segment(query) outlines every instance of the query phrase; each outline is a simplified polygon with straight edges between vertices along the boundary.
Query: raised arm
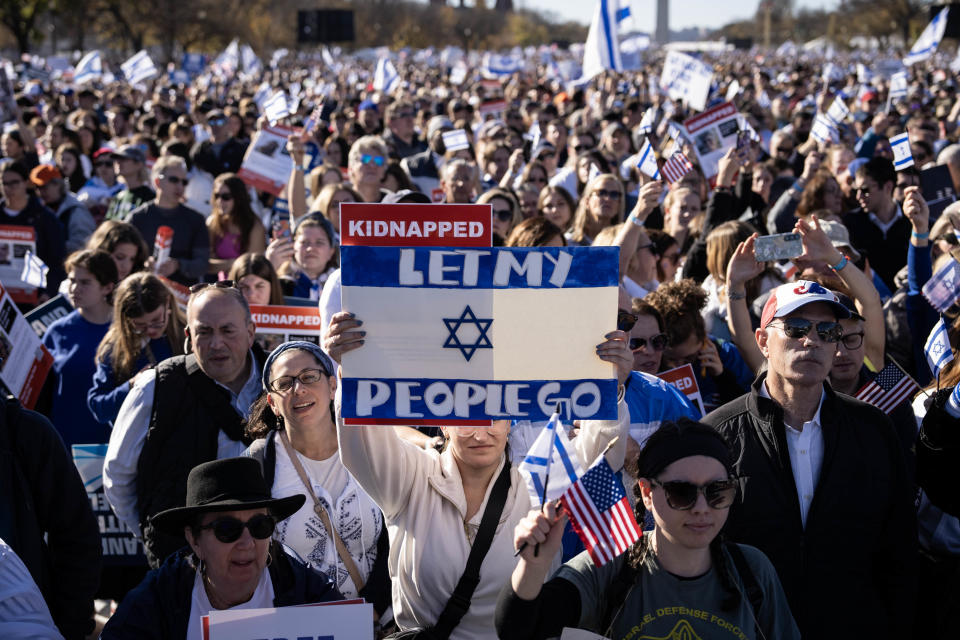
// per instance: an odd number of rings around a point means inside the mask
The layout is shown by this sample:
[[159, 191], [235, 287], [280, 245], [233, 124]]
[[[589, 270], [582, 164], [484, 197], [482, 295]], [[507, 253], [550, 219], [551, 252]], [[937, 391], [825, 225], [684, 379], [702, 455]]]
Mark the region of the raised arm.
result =
[[747, 303], [745, 286], [748, 281], [758, 276], [764, 271], [765, 263], [755, 261], [754, 246], [758, 234], [754, 233], [746, 240], [740, 243], [727, 265], [725, 292], [727, 311], [727, 322], [731, 337], [745, 361], [755, 374], [765, 361], [756, 343]]
[[290, 134], [287, 141], [287, 150], [294, 163], [288, 182], [286, 194], [288, 202], [291, 229], [298, 220], [307, 214], [307, 204], [306, 199], [304, 159], [305, 155], [303, 143], [298, 134]]
[[651, 181], [642, 186], [635, 206], [629, 215], [626, 223], [622, 225], [612, 245], [620, 247], [619, 275], [621, 280], [626, 273], [628, 264], [641, 242], [650, 243], [643, 225], [650, 214], [656, 207], [663, 189], [663, 183], [659, 181]]

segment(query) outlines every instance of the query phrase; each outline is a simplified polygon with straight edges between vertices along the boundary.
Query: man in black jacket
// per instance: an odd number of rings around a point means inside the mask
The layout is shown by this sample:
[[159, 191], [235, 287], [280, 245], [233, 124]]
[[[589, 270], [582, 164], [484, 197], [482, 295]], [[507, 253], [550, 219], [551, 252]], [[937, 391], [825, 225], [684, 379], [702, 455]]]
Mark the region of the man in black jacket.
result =
[[744, 478], [742, 501], [733, 507], [725, 530], [734, 541], [753, 545], [765, 552], [775, 566], [803, 638], [912, 638], [916, 585], [916, 518], [902, 451], [888, 417], [876, 408], [835, 392], [826, 381], [842, 329], [837, 321], [850, 313], [824, 286], [802, 280], [777, 287], [765, 306], [755, 340], [768, 362], [768, 371], [754, 382], [751, 392], [710, 413], [703, 421], [716, 427], [730, 442], [738, 476]]
[[212, 110], [207, 115], [207, 123], [210, 133], [210, 139], [197, 143], [191, 152], [191, 158], [193, 165], [215, 177], [226, 172], [237, 172], [241, 166], [248, 144], [231, 136], [228, 119], [221, 110]]
[[22, 408], [15, 398], [0, 396], [0, 537], [18, 554], [42, 592], [56, 626], [67, 640], [80, 640], [93, 630], [93, 600], [99, 584], [101, 567], [101, 547], [99, 531], [82, 480], [58, 433], [44, 416]]

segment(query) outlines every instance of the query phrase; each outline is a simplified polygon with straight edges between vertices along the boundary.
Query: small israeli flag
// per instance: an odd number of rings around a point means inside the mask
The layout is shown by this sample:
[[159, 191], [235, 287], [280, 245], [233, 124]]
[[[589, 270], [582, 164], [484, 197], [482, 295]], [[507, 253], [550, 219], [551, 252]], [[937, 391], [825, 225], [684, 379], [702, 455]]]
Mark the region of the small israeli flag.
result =
[[930, 369], [934, 376], [938, 376], [943, 367], [955, 358], [951, 348], [949, 338], [949, 333], [946, 324], [941, 316], [931, 332], [925, 343], [924, 350]]
[[546, 488], [545, 496], [547, 501], [558, 499], [577, 479], [583, 473], [572, 444], [564, 431], [558, 414], [554, 413], [528, 451], [524, 459], [519, 465], [519, 469], [523, 475], [533, 505], [540, 505]]
[[20, 275], [20, 280], [32, 286], [43, 289], [46, 285], [46, 280], [49, 269], [45, 263], [37, 256], [29, 250], [27, 250], [24, 257], [24, 263], [22, 271]]
[[274, 125], [280, 120], [290, 115], [289, 107], [286, 94], [282, 91], [277, 91], [263, 103], [263, 110], [270, 124]]
[[894, 157], [893, 161], [896, 170], [902, 170], [914, 165], [908, 135], [906, 132], [893, 137], [889, 140]]
[[819, 142], [824, 144], [839, 141], [839, 133], [835, 125], [824, 114], [818, 114], [815, 119], [811, 129], [810, 134]]
[[138, 84], [152, 77], [158, 75], [158, 71], [152, 60], [146, 50], [141, 50], [121, 65], [124, 76], [128, 83], [132, 85]]
[[96, 80], [101, 77], [103, 70], [101, 55], [99, 50], [94, 50], [85, 55], [77, 64], [74, 70], [74, 82], [79, 85], [85, 82]]
[[400, 85], [401, 79], [393, 63], [386, 57], [380, 57], [378, 61], [374, 76], [373, 86], [374, 90], [389, 94]]
[[523, 69], [523, 61], [520, 57], [509, 54], [502, 55], [493, 53], [486, 53], [483, 59], [482, 65], [482, 71], [487, 75], [509, 75]]
[[470, 145], [466, 131], [460, 129], [448, 131], [442, 133], [442, 138], [446, 151], [455, 151], [463, 149], [468, 149]]
[[907, 96], [908, 90], [908, 75], [906, 71], [901, 71], [891, 75], [889, 90], [889, 96], [891, 100], [902, 98]]
[[826, 113], [826, 117], [837, 127], [841, 126], [846, 120], [850, 113], [849, 109], [841, 97], [837, 96]]
[[255, 53], [250, 46], [245, 44], [240, 49], [240, 60], [242, 65], [242, 69], [245, 74], [254, 75], [258, 74], [263, 68], [262, 64], [259, 58]]
[[639, 134], [646, 135], [652, 132], [655, 124], [656, 114], [656, 109], [653, 107], [649, 107], [645, 112], [638, 126]]
[[908, 54], [903, 60], [903, 64], [907, 66], [929, 59], [936, 51], [943, 37], [947, 23], [949, 5], [940, 11], [927, 26], [918, 38]]
[[655, 180], [660, 180], [660, 173], [654, 150], [649, 140], [645, 140], [643, 145], [639, 153], [639, 159], [637, 166], [643, 174]]

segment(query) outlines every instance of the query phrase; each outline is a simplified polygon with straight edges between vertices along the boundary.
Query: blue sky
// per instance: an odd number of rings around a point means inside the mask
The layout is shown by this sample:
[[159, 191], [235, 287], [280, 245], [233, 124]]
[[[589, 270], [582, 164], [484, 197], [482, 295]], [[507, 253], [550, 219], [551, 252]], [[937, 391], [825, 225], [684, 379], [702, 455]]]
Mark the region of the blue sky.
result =
[[[759, 0], [670, 0], [670, 28], [675, 30], [695, 26], [716, 28], [736, 19], [748, 18], [755, 14]], [[554, 12], [563, 18], [589, 24], [597, 0], [514, 0], [515, 6], [537, 10]], [[657, 0], [631, 0], [636, 29], [650, 32], [654, 31]], [[795, 8], [824, 8], [831, 9], [839, 5], [839, 0], [794, 0]]]

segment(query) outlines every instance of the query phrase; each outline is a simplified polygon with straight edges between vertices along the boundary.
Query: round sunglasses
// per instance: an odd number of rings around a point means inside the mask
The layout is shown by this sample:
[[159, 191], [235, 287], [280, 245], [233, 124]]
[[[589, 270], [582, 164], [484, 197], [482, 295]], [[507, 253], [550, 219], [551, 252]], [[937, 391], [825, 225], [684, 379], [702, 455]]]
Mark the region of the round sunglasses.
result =
[[707, 503], [711, 508], [719, 510], [730, 507], [737, 494], [738, 479], [730, 479], [714, 481], [703, 485], [698, 485], [684, 481], [673, 481], [661, 482], [655, 479], [650, 479], [651, 486], [663, 488], [668, 506], [676, 510], [689, 510], [694, 507], [698, 499], [698, 494], [702, 493]]
[[817, 335], [822, 341], [828, 343], [837, 343], [843, 338], [843, 329], [841, 323], [828, 321], [816, 323], [810, 320], [803, 318], [788, 318], [782, 320], [776, 325], [772, 322], [767, 326], [776, 326], [780, 327], [788, 338], [795, 339], [800, 339], [808, 335], [815, 325]]
[[233, 517], [227, 517], [219, 518], [205, 525], [199, 527], [200, 530], [210, 529], [219, 541], [225, 543], [232, 543], [238, 540], [246, 527], [254, 539], [263, 540], [268, 538], [273, 534], [276, 522], [271, 515], [257, 514], [245, 522]]
[[629, 346], [632, 351], [635, 351], [644, 348], [648, 343], [653, 350], [659, 351], [663, 351], [667, 345], [668, 341], [666, 335], [661, 333], [648, 338], [631, 338], [629, 341]]

